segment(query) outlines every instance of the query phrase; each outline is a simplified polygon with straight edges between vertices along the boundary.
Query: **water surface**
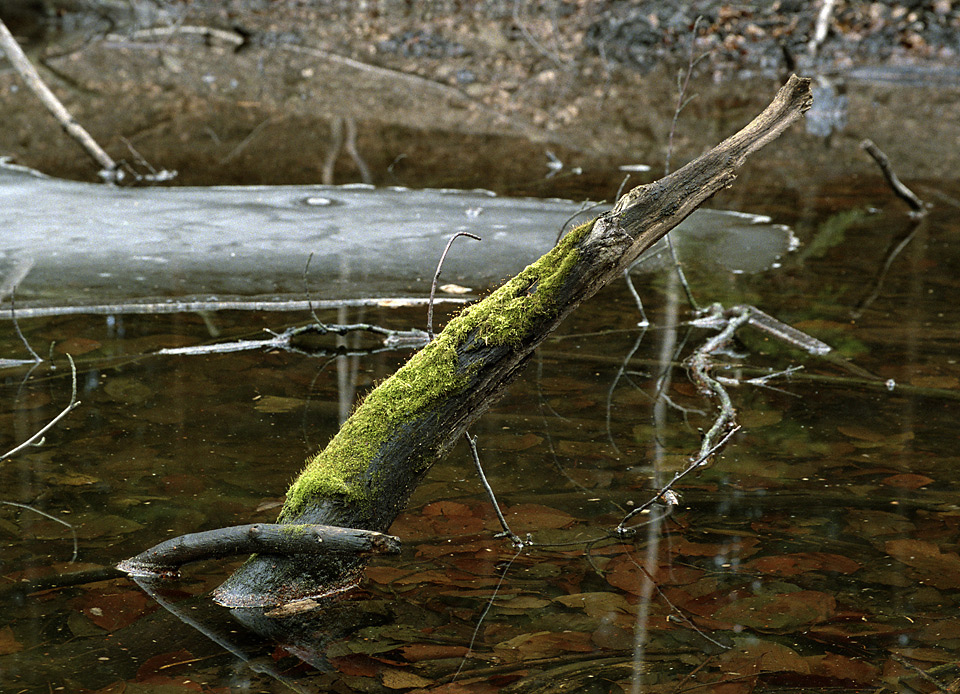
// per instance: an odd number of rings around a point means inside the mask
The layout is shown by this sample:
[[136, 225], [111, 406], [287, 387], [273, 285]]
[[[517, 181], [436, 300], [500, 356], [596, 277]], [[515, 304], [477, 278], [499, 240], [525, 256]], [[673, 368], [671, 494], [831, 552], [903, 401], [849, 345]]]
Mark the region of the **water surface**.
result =
[[[0, 464], [0, 498], [40, 510], [70, 524], [70, 529], [19, 506], [0, 505], [3, 619], [0, 625], [0, 680], [3, 691], [284, 691], [285, 685], [308, 691], [720, 691], [724, 692], [930, 690], [919, 670], [946, 686], [958, 678], [960, 573], [956, 452], [958, 274], [956, 186], [931, 185], [920, 192], [937, 206], [916, 225], [881, 186], [867, 190], [841, 178], [824, 195], [744, 197], [745, 208], [791, 226], [804, 244], [754, 275], [692, 263], [688, 273], [698, 302], [750, 303], [835, 347], [831, 360], [810, 356], [745, 327], [734, 352], [720, 356], [727, 376], [744, 378], [801, 365], [803, 370], [760, 386], [729, 387], [742, 428], [709, 468], [679, 483], [680, 506], [667, 518], [658, 509], [632, 542], [606, 537], [630, 507], [643, 502], [694, 454], [716, 408], [687, 381], [681, 361], [711, 333], [686, 327], [686, 300], [668, 269], [634, 276], [652, 326], [645, 328], [627, 285], [617, 281], [581, 307], [541, 349], [521, 379], [474, 429], [486, 471], [512, 529], [536, 543], [518, 553], [494, 534], [500, 529], [463, 445], [433, 469], [391, 531], [404, 541], [403, 555], [373, 560], [358, 590], [312, 614], [280, 624], [215, 608], [206, 596], [242, 559], [199, 563], [155, 599], [125, 577], [50, 587], [38, 581], [105, 567], [176, 534], [275, 518], [286, 487], [306, 457], [327, 441], [360, 396], [409, 357], [410, 351], [382, 351], [377, 340], [359, 335], [310, 342], [308, 353], [271, 350], [197, 356], [156, 356], [160, 348], [258, 336], [312, 320], [308, 312], [219, 311], [26, 317], [18, 323], [45, 363], [4, 368], [0, 448], [10, 449], [55, 416], [70, 400], [69, 352], [77, 361], [79, 406], [37, 446]], [[375, 301], [320, 310], [324, 321], [423, 328], [425, 308]], [[7, 321], [0, 356], [20, 360], [28, 355]], [[388, 297], [375, 281], [363, 297]], [[429, 290], [420, 279], [411, 292], [422, 299]], [[188, 624], [202, 618], [212, 639]], [[656, 397], [663, 374], [670, 376], [664, 397]]]

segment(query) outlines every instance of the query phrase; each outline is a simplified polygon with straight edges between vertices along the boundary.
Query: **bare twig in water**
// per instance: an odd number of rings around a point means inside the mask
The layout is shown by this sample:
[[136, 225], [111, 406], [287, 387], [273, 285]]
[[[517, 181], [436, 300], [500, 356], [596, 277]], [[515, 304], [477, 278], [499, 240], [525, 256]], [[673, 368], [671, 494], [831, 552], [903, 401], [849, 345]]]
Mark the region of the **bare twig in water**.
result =
[[888, 158], [871, 140], [866, 139], [861, 142], [861, 146], [874, 160], [880, 168], [887, 182], [895, 194], [909, 206], [914, 216], [922, 216], [926, 214], [927, 207], [911, 189], [901, 182], [893, 170]]
[[121, 136], [120, 139], [130, 152], [138, 166], [148, 173], [143, 173], [129, 167], [129, 165], [122, 162], [134, 176], [136, 181], [143, 181], [153, 183], [160, 183], [172, 180], [177, 176], [177, 171], [164, 169], [158, 170], [149, 163], [127, 138]]
[[44, 434], [50, 430], [73, 410], [81, 404], [77, 399], [77, 373], [75, 364], [71, 355], [66, 354], [71, 366], [72, 378], [72, 390], [70, 402], [62, 411], [47, 424], [25, 441], [11, 450], [1, 455], [0, 456], [0, 461], [11, 458], [43, 438]]
[[325, 335], [329, 334], [342, 335], [355, 332], [366, 332], [381, 336], [385, 348], [395, 349], [423, 347], [429, 340], [426, 332], [417, 329], [405, 330], [394, 330], [366, 323], [348, 324], [325, 324], [319, 323], [289, 328], [280, 333], [271, 333], [272, 338], [240, 340], [230, 342], [160, 349], [152, 354], [168, 356], [193, 356], [215, 354], [223, 354], [260, 349], [277, 349], [287, 351], [299, 351], [292, 346], [293, 338], [310, 333]]
[[476, 437], [472, 437], [467, 431], [464, 435], [469, 445], [477, 472], [481, 482], [492, 504], [503, 532], [496, 535], [496, 537], [507, 537], [518, 550], [529, 544], [517, 536], [510, 528], [505, 518], [500, 510], [499, 505], [493, 490], [486, 477], [481, 465], [476, 444]]
[[462, 235], [478, 241], [483, 241], [480, 237], [468, 232], [456, 232], [448, 241], [438, 263], [436, 272], [432, 282], [428, 306], [427, 327], [427, 332], [431, 341], [434, 337], [433, 326], [433, 312], [435, 292], [437, 287], [442, 268], [443, 263], [454, 240]]
[[76, 140], [87, 153], [101, 168], [99, 175], [107, 182], [118, 183], [124, 179], [124, 172], [112, 158], [103, 150], [83, 127], [71, 116], [62, 103], [45, 84], [36, 70], [30, 62], [5, 24], [0, 19], [0, 46], [11, 64], [30, 90], [36, 95], [69, 136]]
[[692, 460], [686, 468], [678, 473], [646, 502], [635, 508], [625, 516], [616, 529], [616, 534], [622, 538], [628, 536], [634, 528], [626, 528], [626, 523], [632, 518], [649, 508], [655, 503], [663, 503], [670, 507], [678, 504], [679, 499], [672, 489], [677, 482], [690, 473], [705, 466], [709, 461], [741, 427], [736, 425], [708, 450], [702, 453], [696, 459]]
[[78, 540], [76, 531], [73, 525], [52, 515], [28, 505], [10, 501], [0, 500], [0, 504], [8, 505], [24, 509], [30, 511], [62, 525], [68, 528], [71, 532], [73, 544], [73, 553], [69, 563], [75, 562], [78, 557]]
[[15, 301], [15, 287], [11, 292], [11, 304], [10, 313], [14, 328], [17, 335], [33, 358], [36, 363], [42, 362], [43, 360], [34, 350], [20, 329], [16, 314]]

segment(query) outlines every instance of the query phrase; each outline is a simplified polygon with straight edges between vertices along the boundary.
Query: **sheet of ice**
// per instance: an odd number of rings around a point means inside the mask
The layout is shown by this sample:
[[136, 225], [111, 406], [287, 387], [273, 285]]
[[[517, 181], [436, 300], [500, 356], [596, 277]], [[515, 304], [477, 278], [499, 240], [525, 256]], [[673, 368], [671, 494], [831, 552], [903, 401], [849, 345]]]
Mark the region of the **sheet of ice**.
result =
[[[18, 302], [24, 306], [55, 302], [89, 303], [163, 297], [198, 297], [303, 296], [303, 270], [310, 254], [310, 284], [313, 297], [328, 299], [426, 294], [442, 249], [453, 232], [470, 231], [484, 241], [458, 240], [444, 266], [442, 281], [481, 291], [516, 273], [551, 247], [561, 226], [584, 207], [580, 203], [558, 200], [502, 198], [485, 191], [418, 190], [361, 186], [299, 186], [123, 188], [53, 179], [24, 168], [0, 164], [0, 296], [7, 300], [10, 285], [17, 284]], [[757, 216], [706, 210], [697, 212], [672, 233], [687, 262], [704, 255], [726, 272], [756, 272], [772, 266], [793, 244], [791, 231]], [[709, 254], [695, 250], [709, 245]]]

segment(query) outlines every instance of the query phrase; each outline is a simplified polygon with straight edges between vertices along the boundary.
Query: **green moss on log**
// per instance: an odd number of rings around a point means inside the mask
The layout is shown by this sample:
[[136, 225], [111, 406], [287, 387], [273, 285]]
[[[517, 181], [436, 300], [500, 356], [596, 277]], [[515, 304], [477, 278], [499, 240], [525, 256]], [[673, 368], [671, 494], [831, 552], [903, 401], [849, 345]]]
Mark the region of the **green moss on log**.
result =
[[[467, 385], [471, 375], [461, 368], [457, 350], [474, 333], [487, 344], [518, 346], [524, 342], [534, 324], [558, 311], [556, 293], [578, 258], [577, 244], [592, 227], [592, 221], [573, 230], [553, 249], [483, 300], [463, 310], [433, 341], [418, 352], [400, 369], [371, 392], [325, 448], [310, 460], [289, 489], [280, 518], [285, 521], [295, 518], [311, 499], [340, 498], [353, 503], [371, 503], [361, 479], [377, 452], [398, 427], [435, 407], [441, 400], [455, 394]], [[419, 463], [430, 466], [432, 459]]]

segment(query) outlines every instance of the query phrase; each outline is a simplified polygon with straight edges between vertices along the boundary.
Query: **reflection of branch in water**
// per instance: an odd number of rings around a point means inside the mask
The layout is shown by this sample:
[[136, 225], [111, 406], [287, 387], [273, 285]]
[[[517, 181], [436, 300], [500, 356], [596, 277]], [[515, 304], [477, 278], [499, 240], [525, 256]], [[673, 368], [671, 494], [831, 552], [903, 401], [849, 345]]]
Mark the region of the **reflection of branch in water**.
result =
[[632, 347], [624, 358], [613, 381], [608, 389], [606, 400], [605, 413], [605, 422], [607, 437], [615, 452], [620, 456], [621, 452], [615, 441], [612, 432], [611, 420], [613, 395], [620, 381], [624, 376], [626, 372], [627, 366], [639, 348], [644, 337], [647, 331], [647, 327], [643, 326]]
[[860, 318], [865, 310], [869, 308], [880, 295], [887, 275], [895, 259], [912, 241], [921, 227], [921, 219], [914, 219], [903, 234], [893, 240], [885, 254], [884, 261], [876, 275], [873, 288], [870, 292], [851, 312], [851, 317], [855, 319]]
[[34, 350], [22, 332], [17, 319], [15, 303], [15, 288], [11, 290], [10, 298], [11, 302], [10, 313], [12, 322], [16, 333], [19, 338], [33, 358], [34, 362], [39, 363], [43, 361], [41, 357]]
[[132, 577], [133, 581], [152, 599], [182, 622], [191, 627], [244, 662], [252, 671], [269, 676], [291, 690], [303, 694], [317, 694], [280, 673], [268, 658], [261, 658], [253, 659], [237, 645], [227, 635], [219, 632], [224, 630], [215, 631], [212, 626], [197, 618], [186, 609], [161, 597], [158, 592], [154, 589], [151, 581], [143, 578]]
[[12, 506], [27, 510], [33, 512], [68, 528], [71, 532], [73, 544], [73, 553], [69, 563], [75, 562], [78, 556], [78, 540], [76, 531], [73, 525], [52, 515], [28, 505], [10, 501], [0, 500], [0, 504]]
[[470, 639], [467, 650], [462, 659], [458, 668], [449, 681], [454, 682], [462, 671], [472, 651], [481, 627], [485, 618], [491, 609], [510, 568], [514, 562], [520, 555], [523, 550], [524, 544], [517, 547], [516, 552], [511, 558], [505, 566], [494, 589], [494, 590], [479, 618]]
[[331, 136], [330, 147], [324, 160], [321, 175], [321, 182], [325, 185], [333, 185], [335, 178], [335, 166], [341, 152], [345, 150], [358, 168], [361, 180], [365, 184], [373, 184], [373, 178], [369, 167], [358, 151], [356, 142], [357, 134], [357, 127], [355, 119], [351, 117], [336, 117], [331, 122]]

